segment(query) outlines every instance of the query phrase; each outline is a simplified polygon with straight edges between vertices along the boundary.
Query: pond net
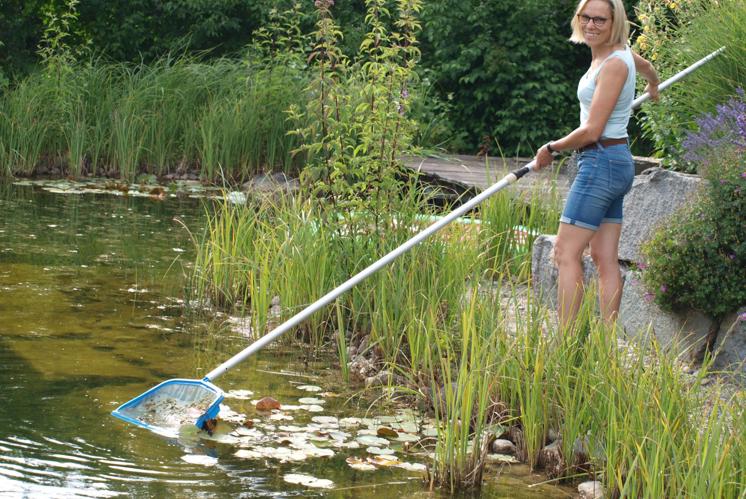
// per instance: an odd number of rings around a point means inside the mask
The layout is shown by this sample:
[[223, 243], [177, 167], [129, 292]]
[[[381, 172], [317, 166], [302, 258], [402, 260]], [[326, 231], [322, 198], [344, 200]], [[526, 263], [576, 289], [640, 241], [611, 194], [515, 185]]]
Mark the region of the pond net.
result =
[[205, 420], [215, 418], [219, 410], [219, 405], [223, 398], [222, 394], [216, 387], [203, 381], [191, 380], [171, 380], [161, 384], [119, 407], [112, 414], [124, 420], [154, 430], [159, 430], [171, 433], [186, 425], [196, 425], [201, 427]]

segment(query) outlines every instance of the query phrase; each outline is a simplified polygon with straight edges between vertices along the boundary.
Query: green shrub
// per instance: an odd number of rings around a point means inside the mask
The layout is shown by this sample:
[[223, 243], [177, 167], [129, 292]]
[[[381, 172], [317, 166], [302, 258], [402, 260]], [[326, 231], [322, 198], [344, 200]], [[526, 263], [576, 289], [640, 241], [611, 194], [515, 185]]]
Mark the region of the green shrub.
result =
[[698, 202], [680, 212], [669, 225], [658, 231], [643, 248], [647, 267], [643, 273], [643, 281], [650, 292], [649, 297], [654, 298], [661, 307], [668, 310], [685, 309], [694, 309], [716, 318], [736, 309], [746, 303], [746, 157], [741, 150], [735, 148], [720, 154], [716, 161], [711, 161], [705, 172], [706, 186]]

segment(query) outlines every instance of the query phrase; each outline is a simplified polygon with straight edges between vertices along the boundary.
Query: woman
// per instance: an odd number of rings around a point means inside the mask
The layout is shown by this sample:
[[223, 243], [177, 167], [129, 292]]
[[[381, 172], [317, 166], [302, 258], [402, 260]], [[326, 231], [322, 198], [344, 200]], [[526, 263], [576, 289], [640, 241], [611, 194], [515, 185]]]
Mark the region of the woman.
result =
[[606, 323], [613, 323], [618, 314], [622, 288], [618, 259], [618, 249], [621, 230], [623, 198], [632, 185], [634, 166], [628, 143], [627, 126], [634, 98], [636, 71], [640, 72], [648, 82], [646, 89], [656, 101], [658, 96], [658, 78], [654, 66], [627, 47], [629, 28], [622, 0], [580, 0], [571, 24], [573, 31], [570, 41], [585, 44], [591, 49], [592, 60], [590, 67], [577, 86], [580, 105], [580, 126], [566, 136], [543, 145], [536, 153], [536, 168], [540, 169], [550, 164], [555, 153], [565, 150], [577, 150], [579, 170], [568, 196], [562, 215], [554, 252], [559, 271], [558, 294], [558, 310], [561, 327], [566, 328], [573, 323], [583, 297], [582, 254], [589, 243], [598, 272], [601, 314]]

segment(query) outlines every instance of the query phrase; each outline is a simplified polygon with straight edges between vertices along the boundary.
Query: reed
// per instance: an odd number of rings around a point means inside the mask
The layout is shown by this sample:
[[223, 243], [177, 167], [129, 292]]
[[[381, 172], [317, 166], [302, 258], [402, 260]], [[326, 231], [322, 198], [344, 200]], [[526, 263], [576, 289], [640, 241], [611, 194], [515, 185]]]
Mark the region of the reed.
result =
[[39, 167], [63, 165], [65, 174], [78, 176], [84, 173], [116, 173], [129, 180], [144, 172], [162, 175], [188, 169], [197, 170], [207, 180], [242, 179], [266, 171], [296, 172], [303, 157], [292, 157], [297, 139], [287, 133], [290, 128], [285, 112], [292, 104], [301, 109], [306, 105], [303, 90], [307, 76], [301, 66], [282, 66], [280, 60], [241, 60], [221, 59], [205, 63], [191, 57], [167, 55], [149, 65], [112, 64], [94, 60], [71, 64], [62, 71], [36, 73], [21, 81], [0, 98], [0, 150], [6, 175], [31, 173]]

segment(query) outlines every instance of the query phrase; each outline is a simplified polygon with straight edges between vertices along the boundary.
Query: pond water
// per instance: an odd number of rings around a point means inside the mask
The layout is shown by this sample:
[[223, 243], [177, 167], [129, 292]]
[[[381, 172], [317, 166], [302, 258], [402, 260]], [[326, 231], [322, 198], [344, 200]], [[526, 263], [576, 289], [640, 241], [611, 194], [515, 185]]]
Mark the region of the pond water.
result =
[[[120, 404], [169, 378], [198, 378], [247, 344], [247, 340], [224, 320], [194, 319], [184, 313], [183, 291], [193, 253], [189, 234], [181, 223], [198, 233], [204, 222], [205, 202], [187, 197], [156, 199], [90, 193], [58, 194], [34, 185], [1, 185], [0, 190], [0, 440], [0, 497], [310, 497], [378, 497], [392, 494], [428, 497], [420, 472], [385, 466], [373, 471], [352, 470], [345, 459], [365, 455], [365, 448], [336, 450], [333, 456], [286, 462], [270, 457], [247, 459], [236, 456], [237, 442], [226, 437], [233, 427], [213, 437], [187, 429], [179, 438], [167, 438], [128, 424], [109, 415]], [[299, 404], [300, 398], [316, 396], [298, 388], [304, 384], [318, 385], [328, 392], [343, 391], [333, 359], [317, 358], [285, 348], [264, 351], [218, 381], [223, 390], [252, 390], [254, 399], [270, 395], [285, 404]], [[491, 477], [481, 497], [568, 497], [570, 489], [527, 485], [543, 479], [518, 465], [488, 472]], [[315, 416], [376, 415], [376, 410], [342, 403], [348, 394], [329, 393], [322, 412], [295, 411], [291, 425], [305, 425]], [[287, 482], [287, 475], [299, 473], [333, 481], [332, 489], [317, 489]], [[226, 399], [226, 403], [263, 425], [249, 400]], [[408, 461], [425, 462], [416, 456]]]

